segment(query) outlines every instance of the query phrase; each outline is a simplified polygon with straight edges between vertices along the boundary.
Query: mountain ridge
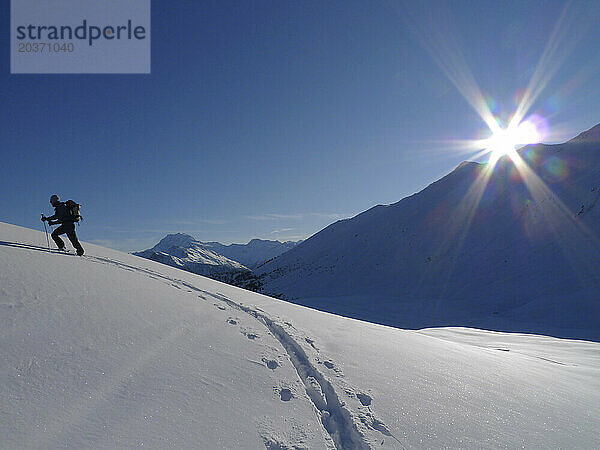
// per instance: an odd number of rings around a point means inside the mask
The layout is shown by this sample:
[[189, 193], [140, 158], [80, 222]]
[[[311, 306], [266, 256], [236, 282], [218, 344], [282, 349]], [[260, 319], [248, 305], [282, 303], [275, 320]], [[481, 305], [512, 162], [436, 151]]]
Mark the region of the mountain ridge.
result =
[[173, 233], [165, 236], [152, 248], [131, 254], [138, 256], [205, 276], [237, 286], [252, 290], [258, 290], [259, 283], [252, 273], [252, 269], [272, 258], [294, 247], [297, 243], [252, 239], [246, 244], [236, 244], [224, 245], [217, 242], [204, 242], [196, 240], [193, 236], [183, 233]]
[[[362, 305], [336, 305], [328, 299], [368, 292], [386, 298], [379, 319], [388, 324], [408, 327], [444, 324], [461, 325], [473, 323], [473, 316], [484, 321], [500, 316], [509, 317], [513, 310], [544, 296], [563, 296], [566, 303], [570, 292], [581, 292], [600, 283], [600, 277], [594, 267], [600, 265], [597, 249], [600, 235], [598, 208], [594, 208], [600, 188], [600, 147], [593, 136], [600, 130], [597, 126], [563, 144], [526, 146], [518, 151], [523, 163], [518, 166], [506, 157], [500, 159], [493, 171], [489, 173], [487, 164], [463, 162], [451, 172], [418, 192], [390, 205], [377, 205], [351, 218], [331, 224], [288, 252], [258, 268], [257, 272], [263, 283], [263, 292], [329, 311], [361, 317]], [[596, 309], [588, 292], [580, 313], [571, 307], [561, 320], [558, 310], [544, 313], [550, 323], [563, 326], [581, 325], [589, 328], [600, 324], [590, 316]], [[535, 310], [530, 310], [530, 319], [535, 321]]]

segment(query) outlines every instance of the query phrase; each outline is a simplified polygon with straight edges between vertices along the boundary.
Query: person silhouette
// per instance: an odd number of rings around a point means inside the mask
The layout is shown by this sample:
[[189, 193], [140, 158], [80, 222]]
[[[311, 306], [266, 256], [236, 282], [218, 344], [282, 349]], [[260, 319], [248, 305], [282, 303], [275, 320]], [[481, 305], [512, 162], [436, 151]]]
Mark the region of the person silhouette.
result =
[[55, 214], [49, 217], [42, 216], [41, 221], [48, 221], [49, 225], [53, 225], [60, 224], [60, 226], [53, 231], [51, 236], [61, 251], [65, 251], [66, 250], [64, 241], [59, 236], [65, 233], [75, 249], [76, 249], [77, 255], [81, 256], [85, 253], [83, 248], [78, 240], [75, 230], [75, 223], [78, 219], [73, 216], [70, 209], [66, 206], [65, 202], [61, 202], [59, 196], [55, 194], [50, 197], [50, 204], [55, 208]]

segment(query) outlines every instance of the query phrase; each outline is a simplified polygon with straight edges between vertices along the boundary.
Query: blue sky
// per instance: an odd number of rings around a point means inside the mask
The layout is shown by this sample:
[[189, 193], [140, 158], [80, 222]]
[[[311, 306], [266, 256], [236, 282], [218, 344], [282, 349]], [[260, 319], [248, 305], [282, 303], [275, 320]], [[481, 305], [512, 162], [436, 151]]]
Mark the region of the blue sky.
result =
[[0, 89], [1, 157], [0, 186], [4, 195], [1, 221], [42, 230], [39, 213], [51, 213], [47, 198], [53, 193], [82, 202], [86, 220], [79, 229], [81, 239], [128, 251], [147, 248], [168, 232], [186, 232], [201, 240], [244, 243], [254, 237], [283, 240], [305, 238], [339, 218], [349, 217], [378, 204], [391, 203], [420, 190], [474, 155], [458, 148], [450, 142], [485, 135], [487, 127], [464, 96], [464, 74], [469, 73], [495, 113], [505, 122], [516, 108], [515, 95], [527, 87], [537, 68], [545, 84], [529, 112], [545, 117], [550, 130], [545, 142], [563, 141], [600, 122], [600, 28], [600, 2], [508, 1], [395, 2], [391, 1], [278, 1], [152, 2], [152, 75], [10, 75], [8, 1], [0, 5]]

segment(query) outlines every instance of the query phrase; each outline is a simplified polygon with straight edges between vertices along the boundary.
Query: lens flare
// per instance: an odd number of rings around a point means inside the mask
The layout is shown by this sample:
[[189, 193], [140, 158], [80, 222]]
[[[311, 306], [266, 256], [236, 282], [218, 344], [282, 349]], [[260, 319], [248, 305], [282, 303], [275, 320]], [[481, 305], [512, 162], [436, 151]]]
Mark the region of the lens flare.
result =
[[560, 159], [554, 156], [552, 156], [545, 162], [544, 167], [554, 180], [558, 180], [562, 181], [566, 179], [568, 175], [568, 167], [566, 163]]
[[493, 166], [497, 160], [503, 156], [507, 155], [513, 158], [516, 151], [519, 147], [540, 142], [542, 138], [534, 120], [526, 120], [515, 126], [512, 122], [506, 129], [499, 126], [492, 131], [492, 135], [487, 139], [483, 140], [482, 146], [490, 152], [490, 161]]
[[[587, 275], [593, 270], [582, 253], [572, 251], [584, 242], [591, 248], [600, 251], [600, 241], [545, 182], [560, 183], [569, 176], [569, 165], [563, 160], [549, 157], [543, 146], [532, 145], [551, 138], [555, 142], [567, 137], [570, 133], [558, 129], [554, 119], [551, 133], [547, 124], [571, 96], [583, 76], [589, 76], [594, 72], [582, 72], [560, 90], [553, 89], [552, 96], [545, 101], [542, 96], [588, 28], [596, 25], [595, 15], [586, 2], [565, 2], [565, 6], [525, 88], [514, 94], [515, 109], [511, 117], [500, 105], [507, 105], [508, 101], [498, 102], [480, 89], [457, 40], [454, 36], [455, 28], [451, 9], [441, 7], [421, 9], [425, 14], [396, 6], [397, 11], [446, 76], [487, 127], [477, 132], [473, 139], [426, 141], [431, 144], [442, 145], [444, 152], [470, 154], [473, 161], [488, 155], [489, 161], [472, 172], [477, 175], [456, 208], [436, 213], [447, 214], [447, 232], [434, 257], [446, 255], [452, 250], [461, 247], [468, 238], [471, 226], [476, 226], [481, 205], [496, 200], [507, 201], [523, 219], [525, 234], [530, 239], [544, 240], [539, 231], [551, 234], [564, 253], [566, 263]], [[503, 199], [509, 191], [507, 183], [514, 184], [516, 196]], [[573, 238], [565, 239], [562, 231], [569, 229]], [[453, 260], [451, 270], [447, 272], [447, 282], [458, 260]], [[519, 192], [525, 200], [519, 204]], [[507, 161], [499, 161], [507, 154]], [[535, 111], [546, 117], [535, 114], [529, 115]], [[494, 208], [482, 208], [488, 211]]]

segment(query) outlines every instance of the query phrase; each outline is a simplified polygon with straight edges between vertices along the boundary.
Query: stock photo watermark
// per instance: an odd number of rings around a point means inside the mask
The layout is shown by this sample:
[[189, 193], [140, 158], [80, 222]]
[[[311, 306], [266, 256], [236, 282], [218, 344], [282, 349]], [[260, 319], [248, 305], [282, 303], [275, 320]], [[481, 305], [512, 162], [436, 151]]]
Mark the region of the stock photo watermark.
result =
[[135, 73], [146, 74], [151, 73], [151, 0], [11, 0], [11, 74], [69, 74], [82, 73], [131, 74]]

